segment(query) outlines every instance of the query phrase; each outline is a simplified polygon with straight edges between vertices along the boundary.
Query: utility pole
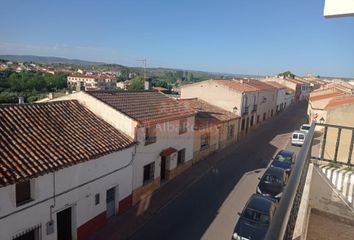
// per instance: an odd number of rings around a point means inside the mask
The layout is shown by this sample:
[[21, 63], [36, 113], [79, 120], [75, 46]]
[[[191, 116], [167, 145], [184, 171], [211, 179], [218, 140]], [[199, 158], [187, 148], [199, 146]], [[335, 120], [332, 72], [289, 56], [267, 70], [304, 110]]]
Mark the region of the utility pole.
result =
[[144, 65], [144, 80], [148, 79], [147, 78], [146, 73], [146, 63], [147, 61], [145, 57], [144, 59], [136, 60], [137, 61], [142, 62]]

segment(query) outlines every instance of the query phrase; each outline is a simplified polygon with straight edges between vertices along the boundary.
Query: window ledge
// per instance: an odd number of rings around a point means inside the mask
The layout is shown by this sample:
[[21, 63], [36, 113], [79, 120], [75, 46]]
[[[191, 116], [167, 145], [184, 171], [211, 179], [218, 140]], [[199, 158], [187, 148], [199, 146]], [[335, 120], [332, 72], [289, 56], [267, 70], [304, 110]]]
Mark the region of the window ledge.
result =
[[16, 203], [16, 207], [19, 207], [31, 202], [35, 200], [31, 198], [32, 199], [25, 200], [18, 203]]

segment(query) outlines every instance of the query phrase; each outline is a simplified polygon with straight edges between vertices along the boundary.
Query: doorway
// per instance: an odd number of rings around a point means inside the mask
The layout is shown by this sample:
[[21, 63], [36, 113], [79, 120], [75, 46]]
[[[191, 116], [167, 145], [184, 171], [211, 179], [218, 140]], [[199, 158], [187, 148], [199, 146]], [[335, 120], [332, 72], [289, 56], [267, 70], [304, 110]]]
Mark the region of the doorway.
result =
[[58, 240], [72, 240], [72, 212], [71, 207], [57, 213], [57, 232]]
[[109, 218], [115, 215], [115, 191], [115, 187], [111, 188], [106, 191], [106, 217]]
[[161, 180], [166, 180], [166, 158], [167, 157], [163, 156], [161, 158], [160, 175], [160, 180], [163, 181]]

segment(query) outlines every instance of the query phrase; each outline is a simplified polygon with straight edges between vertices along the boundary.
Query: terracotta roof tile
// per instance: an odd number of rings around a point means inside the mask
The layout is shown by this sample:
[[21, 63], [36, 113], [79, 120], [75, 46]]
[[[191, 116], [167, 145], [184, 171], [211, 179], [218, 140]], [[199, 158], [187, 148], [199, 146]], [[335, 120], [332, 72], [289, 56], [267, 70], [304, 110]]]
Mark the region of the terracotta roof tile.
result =
[[133, 145], [133, 140], [126, 136], [116, 129], [96, 116], [91, 112], [76, 101], [61, 101], [60, 102], [14, 105], [16, 104], [4, 105], [0, 105], [0, 187], [1, 187], [41, 175], [88, 160], [97, 158], [103, 155], [122, 150]]
[[230, 88], [240, 92], [254, 92], [258, 91], [258, 89], [252, 86], [246, 84], [244, 83], [248, 80], [214, 80], [214, 82]]
[[283, 85], [280, 84], [280, 83], [273, 81], [266, 81], [268, 82], [264, 82], [269, 85], [270, 85], [275, 88], [278, 89], [286, 89], [287, 87]]
[[178, 101], [182, 103], [186, 106], [196, 111], [196, 119], [195, 121], [196, 129], [201, 129], [211, 125], [216, 124], [238, 118], [240, 117], [235, 114], [208, 103], [202, 100], [196, 98], [192, 98], [190, 99], [178, 99]]
[[354, 95], [349, 95], [351, 96], [346, 96], [338, 97], [331, 99], [330, 102], [326, 105], [325, 109], [332, 109], [341, 106], [345, 105], [349, 105], [354, 104]]
[[153, 123], [170, 121], [194, 115], [194, 112], [187, 108], [176, 100], [156, 91], [115, 91], [117, 92], [109, 91], [93, 91], [87, 93], [110, 106], [142, 124], [146, 124]]
[[310, 101], [317, 101], [329, 98], [332, 98], [344, 95], [344, 93], [340, 92], [334, 92], [336, 93], [331, 93], [327, 94], [319, 95], [311, 97], [310, 96]]

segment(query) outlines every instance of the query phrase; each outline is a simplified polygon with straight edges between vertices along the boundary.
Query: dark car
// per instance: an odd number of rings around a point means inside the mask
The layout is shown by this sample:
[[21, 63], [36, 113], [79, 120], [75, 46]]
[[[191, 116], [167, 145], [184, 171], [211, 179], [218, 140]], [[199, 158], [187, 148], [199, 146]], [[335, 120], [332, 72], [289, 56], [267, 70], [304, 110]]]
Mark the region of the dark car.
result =
[[276, 167], [281, 168], [290, 173], [293, 164], [294, 164], [296, 156], [294, 152], [287, 150], [280, 150], [273, 160], [271, 164], [272, 167]]
[[277, 202], [273, 199], [257, 194], [253, 194], [247, 203], [241, 214], [239, 219], [235, 227], [232, 239], [241, 240], [251, 239], [252, 240], [260, 240], [264, 239], [273, 216], [277, 207]]
[[288, 179], [288, 175], [286, 171], [284, 169], [275, 167], [269, 167], [261, 178], [256, 190], [258, 194], [261, 194], [266, 196], [270, 196], [274, 198], [279, 201], [281, 197], [284, 188], [286, 184]]

